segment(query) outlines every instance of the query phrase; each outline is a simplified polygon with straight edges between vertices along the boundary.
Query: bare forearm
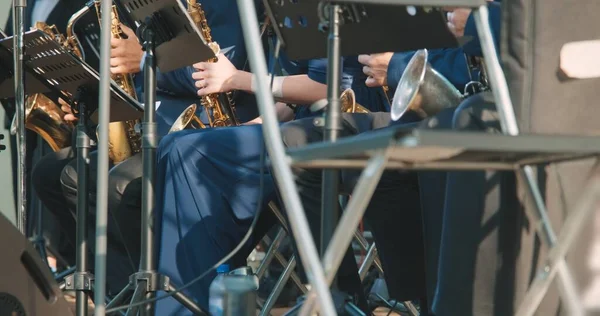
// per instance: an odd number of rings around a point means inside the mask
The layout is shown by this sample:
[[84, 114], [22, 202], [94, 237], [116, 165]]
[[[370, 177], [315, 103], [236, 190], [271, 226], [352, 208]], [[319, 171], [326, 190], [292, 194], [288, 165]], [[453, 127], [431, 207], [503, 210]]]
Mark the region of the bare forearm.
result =
[[[282, 79], [281, 96], [276, 96], [276, 100], [285, 103], [310, 104], [322, 99], [326, 98], [326, 85], [322, 84], [311, 79], [306, 75], [293, 75], [295, 76], [277, 77]], [[238, 71], [234, 76], [232, 80], [232, 86], [233, 90], [241, 90], [250, 93], [254, 93], [252, 90], [252, 74], [245, 71]], [[266, 78], [263, 80], [269, 80], [270, 84], [270, 78]]]

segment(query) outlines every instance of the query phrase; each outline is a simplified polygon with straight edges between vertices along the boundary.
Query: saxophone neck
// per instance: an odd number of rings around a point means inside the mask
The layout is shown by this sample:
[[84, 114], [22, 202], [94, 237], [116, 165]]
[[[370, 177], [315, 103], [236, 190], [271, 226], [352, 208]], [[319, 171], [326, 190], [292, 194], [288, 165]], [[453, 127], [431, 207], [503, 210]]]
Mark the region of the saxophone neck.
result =
[[83, 58], [83, 53], [82, 55], [83, 50], [80, 43], [74, 30], [75, 25], [78, 20], [90, 11], [91, 7], [94, 6], [95, 1], [91, 0], [82, 8], [75, 13], [69, 18], [68, 23], [66, 29], [66, 45], [72, 49], [74, 54], [78, 56], [79, 58]]
[[204, 11], [199, 3], [195, 0], [187, 0], [188, 8], [188, 12], [196, 25], [199, 29], [207, 43], [213, 42], [211, 34], [211, 30], [208, 24]]

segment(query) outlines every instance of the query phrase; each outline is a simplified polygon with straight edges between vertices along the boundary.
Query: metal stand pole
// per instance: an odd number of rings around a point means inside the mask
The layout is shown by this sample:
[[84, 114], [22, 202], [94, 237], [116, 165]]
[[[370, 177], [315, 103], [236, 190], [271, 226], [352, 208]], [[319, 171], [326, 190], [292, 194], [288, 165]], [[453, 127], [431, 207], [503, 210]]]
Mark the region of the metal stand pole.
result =
[[77, 180], [78, 192], [77, 197], [76, 240], [76, 264], [74, 273], [65, 277], [64, 282], [64, 289], [70, 291], [76, 291], [76, 309], [75, 311], [77, 316], [86, 316], [88, 311], [88, 302], [89, 292], [92, 291], [94, 276], [89, 272], [88, 261], [88, 244], [87, 244], [89, 200], [89, 165], [90, 139], [86, 132], [87, 126], [87, 113], [86, 105], [88, 96], [83, 90], [79, 90], [75, 99], [78, 107], [78, 123], [76, 128], [77, 136], [76, 142], [77, 154]]
[[[341, 124], [340, 83], [342, 72], [341, 58], [340, 17], [341, 9], [340, 5], [333, 3], [329, 5], [329, 24], [327, 28], [329, 32], [328, 41], [328, 68], [327, 72], [328, 106], [325, 114], [324, 123], [324, 141], [336, 142], [341, 129]], [[322, 188], [321, 239], [320, 241], [322, 258], [324, 258], [328, 246], [336, 229], [339, 218], [340, 209], [339, 198], [339, 191], [340, 171], [337, 169], [323, 169]], [[337, 305], [339, 314], [353, 315], [365, 315], [352, 302], [350, 297], [346, 294], [338, 290], [337, 281], [335, 274], [331, 285], [334, 301], [338, 301]], [[325, 270], [327, 276], [327, 268]]]
[[[260, 112], [263, 119], [263, 131], [266, 147], [271, 160], [275, 179], [276, 179], [289, 216], [289, 225], [295, 235], [301, 261], [312, 285], [318, 294], [322, 315], [336, 315], [331, 294], [327, 285], [321, 263], [304, 213], [290, 167], [287, 162], [284, 148], [274, 107], [274, 100], [267, 82], [263, 80], [257, 80], [257, 88], [256, 95]], [[257, 13], [253, 1], [237, 0], [238, 7], [250, 66], [257, 78], [263, 78], [267, 76], [267, 68], [259, 33]]]
[[[140, 274], [146, 274], [145, 278], [138, 278], [138, 282], [137, 287], [134, 293], [134, 299], [141, 289], [150, 288], [150, 276], [155, 275], [156, 266], [154, 261], [155, 255], [153, 221], [155, 206], [155, 195], [154, 188], [156, 157], [157, 137], [157, 125], [155, 121], [156, 79], [156, 63], [155, 52], [154, 33], [151, 28], [147, 28], [144, 33], [144, 48], [146, 53], [145, 62], [145, 101], [144, 122], [142, 126], [143, 133], [142, 144], [143, 170], [142, 197], [142, 214], [141, 223], [142, 227], [141, 246], [140, 269]], [[154, 297], [157, 289], [154, 288], [149, 291], [143, 290], [147, 299]], [[152, 315], [154, 304], [149, 304], [142, 309], [148, 315]]]
[[18, 125], [17, 147], [18, 153], [18, 169], [17, 181], [18, 185], [17, 192], [17, 212], [16, 225], [22, 234], [26, 234], [26, 183], [26, 141], [25, 118], [25, 91], [24, 68], [24, 45], [23, 41], [24, 33], [24, 19], [25, 9], [27, 5], [26, 0], [13, 0], [13, 21], [14, 39], [13, 43], [14, 57], [14, 62], [15, 98], [16, 114]]
[[[144, 121], [142, 125], [142, 146], [143, 168], [142, 198], [141, 247], [140, 267], [138, 272], [130, 276], [130, 283], [108, 304], [107, 309], [112, 308], [124, 301], [127, 297], [129, 292], [133, 290], [133, 295], [131, 301], [131, 306], [127, 311], [127, 315], [137, 315], [139, 310], [140, 315], [154, 315], [154, 303], [144, 304], [140, 310], [136, 303], [154, 298], [157, 291], [173, 292], [177, 290], [170, 282], [168, 276], [161, 275], [156, 270], [155, 256], [154, 215], [155, 207], [154, 188], [156, 157], [156, 150], [158, 142], [157, 125], [155, 117], [156, 111], [155, 105], [156, 95], [156, 71], [155, 38], [154, 32], [150, 27], [146, 27], [143, 32], [143, 48], [145, 52], [144, 69], [144, 90], [145, 94]], [[172, 297], [196, 315], [209, 315], [192, 300], [179, 291]]]
[[[325, 117], [324, 141], [335, 142], [341, 129], [341, 113], [339, 96], [341, 72], [340, 55], [340, 40], [339, 29], [340, 23], [339, 16], [340, 6], [336, 4], [331, 4], [329, 8], [329, 17], [328, 58], [327, 84], [328, 88], [328, 105]], [[324, 256], [327, 247], [336, 227], [336, 224], [339, 218], [339, 170], [335, 169], [323, 169], [322, 190], [321, 238], [320, 244], [321, 246], [321, 256]]]

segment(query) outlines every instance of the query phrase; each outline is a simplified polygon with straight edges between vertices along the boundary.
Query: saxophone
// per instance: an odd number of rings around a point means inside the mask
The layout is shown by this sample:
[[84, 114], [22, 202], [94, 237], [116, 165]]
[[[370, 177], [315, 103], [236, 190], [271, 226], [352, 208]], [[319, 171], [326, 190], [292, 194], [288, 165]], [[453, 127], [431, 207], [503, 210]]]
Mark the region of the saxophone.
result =
[[[25, 127], [39, 135], [50, 147], [55, 152], [67, 147], [71, 146], [72, 136], [74, 129], [73, 123], [64, 120], [65, 114], [59, 105], [43, 94], [40, 93], [31, 95], [26, 98], [25, 109]], [[59, 33], [55, 25], [49, 25], [43, 22], [36, 22], [35, 28], [43, 32], [70, 52], [81, 59], [82, 57], [82, 52], [73, 31], [74, 24], [85, 12], [78, 11], [70, 18], [67, 27], [67, 35], [66, 37]], [[15, 114], [11, 126], [11, 134], [16, 134], [17, 118]]]
[[[235, 105], [230, 92], [225, 93], [214, 94], [201, 97], [201, 105], [204, 106], [208, 117], [208, 123], [210, 127], [215, 127], [236, 126], [240, 124], [235, 114]], [[218, 44], [212, 40], [211, 31], [209, 27], [203, 10], [200, 4], [193, 0], [187, 0], [188, 8], [188, 12], [197, 26], [210, 47], [216, 55], [219, 53], [220, 49]], [[179, 117], [189, 115], [191, 108], [195, 108], [194, 103]], [[216, 62], [219, 60], [216, 57], [209, 60], [208, 62]], [[204, 126], [198, 123], [201, 128], [206, 127]]]
[[[136, 125], [140, 123], [140, 119], [120, 122], [113, 122], [109, 123], [109, 135], [108, 140], [109, 154], [109, 158], [115, 165], [127, 159], [133, 155], [141, 152], [141, 135], [135, 129]], [[115, 81], [119, 86], [123, 90], [133, 98], [137, 99], [135, 88], [132, 76], [127, 74], [119, 74], [117, 75], [111, 75], [111, 79]], [[120, 22], [116, 8], [113, 4], [111, 14], [111, 35], [115, 38], [119, 39], [123, 38], [123, 31], [120, 26]], [[95, 5], [99, 22], [101, 26], [101, 8], [100, 1], [96, 1]]]

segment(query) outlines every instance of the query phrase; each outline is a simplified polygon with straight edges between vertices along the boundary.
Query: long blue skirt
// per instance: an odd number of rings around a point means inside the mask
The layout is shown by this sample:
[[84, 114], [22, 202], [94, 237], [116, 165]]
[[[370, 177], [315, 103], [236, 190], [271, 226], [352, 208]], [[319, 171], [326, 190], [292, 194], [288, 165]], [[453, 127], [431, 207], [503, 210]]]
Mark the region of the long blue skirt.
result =
[[[234, 249], [243, 239], [258, 211], [275, 197], [275, 186], [268, 169], [264, 165], [266, 157], [261, 124], [238, 127], [183, 131], [163, 137], [158, 149], [156, 192], [157, 198], [156, 223], [158, 271], [169, 277], [175, 286], [181, 286], [205, 272]], [[208, 287], [216, 275], [214, 271], [183, 292], [199, 303], [204, 308], [208, 307]], [[244, 265], [247, 257], [264, 233], [258, 227], [256, 232], [243, 247], [228, 263], [233, 267]], [[171, 297], [157, 302], [156, 315], [187, 315], [192, 314]], [[269, 229], [267, 223], [263, 229]]]

